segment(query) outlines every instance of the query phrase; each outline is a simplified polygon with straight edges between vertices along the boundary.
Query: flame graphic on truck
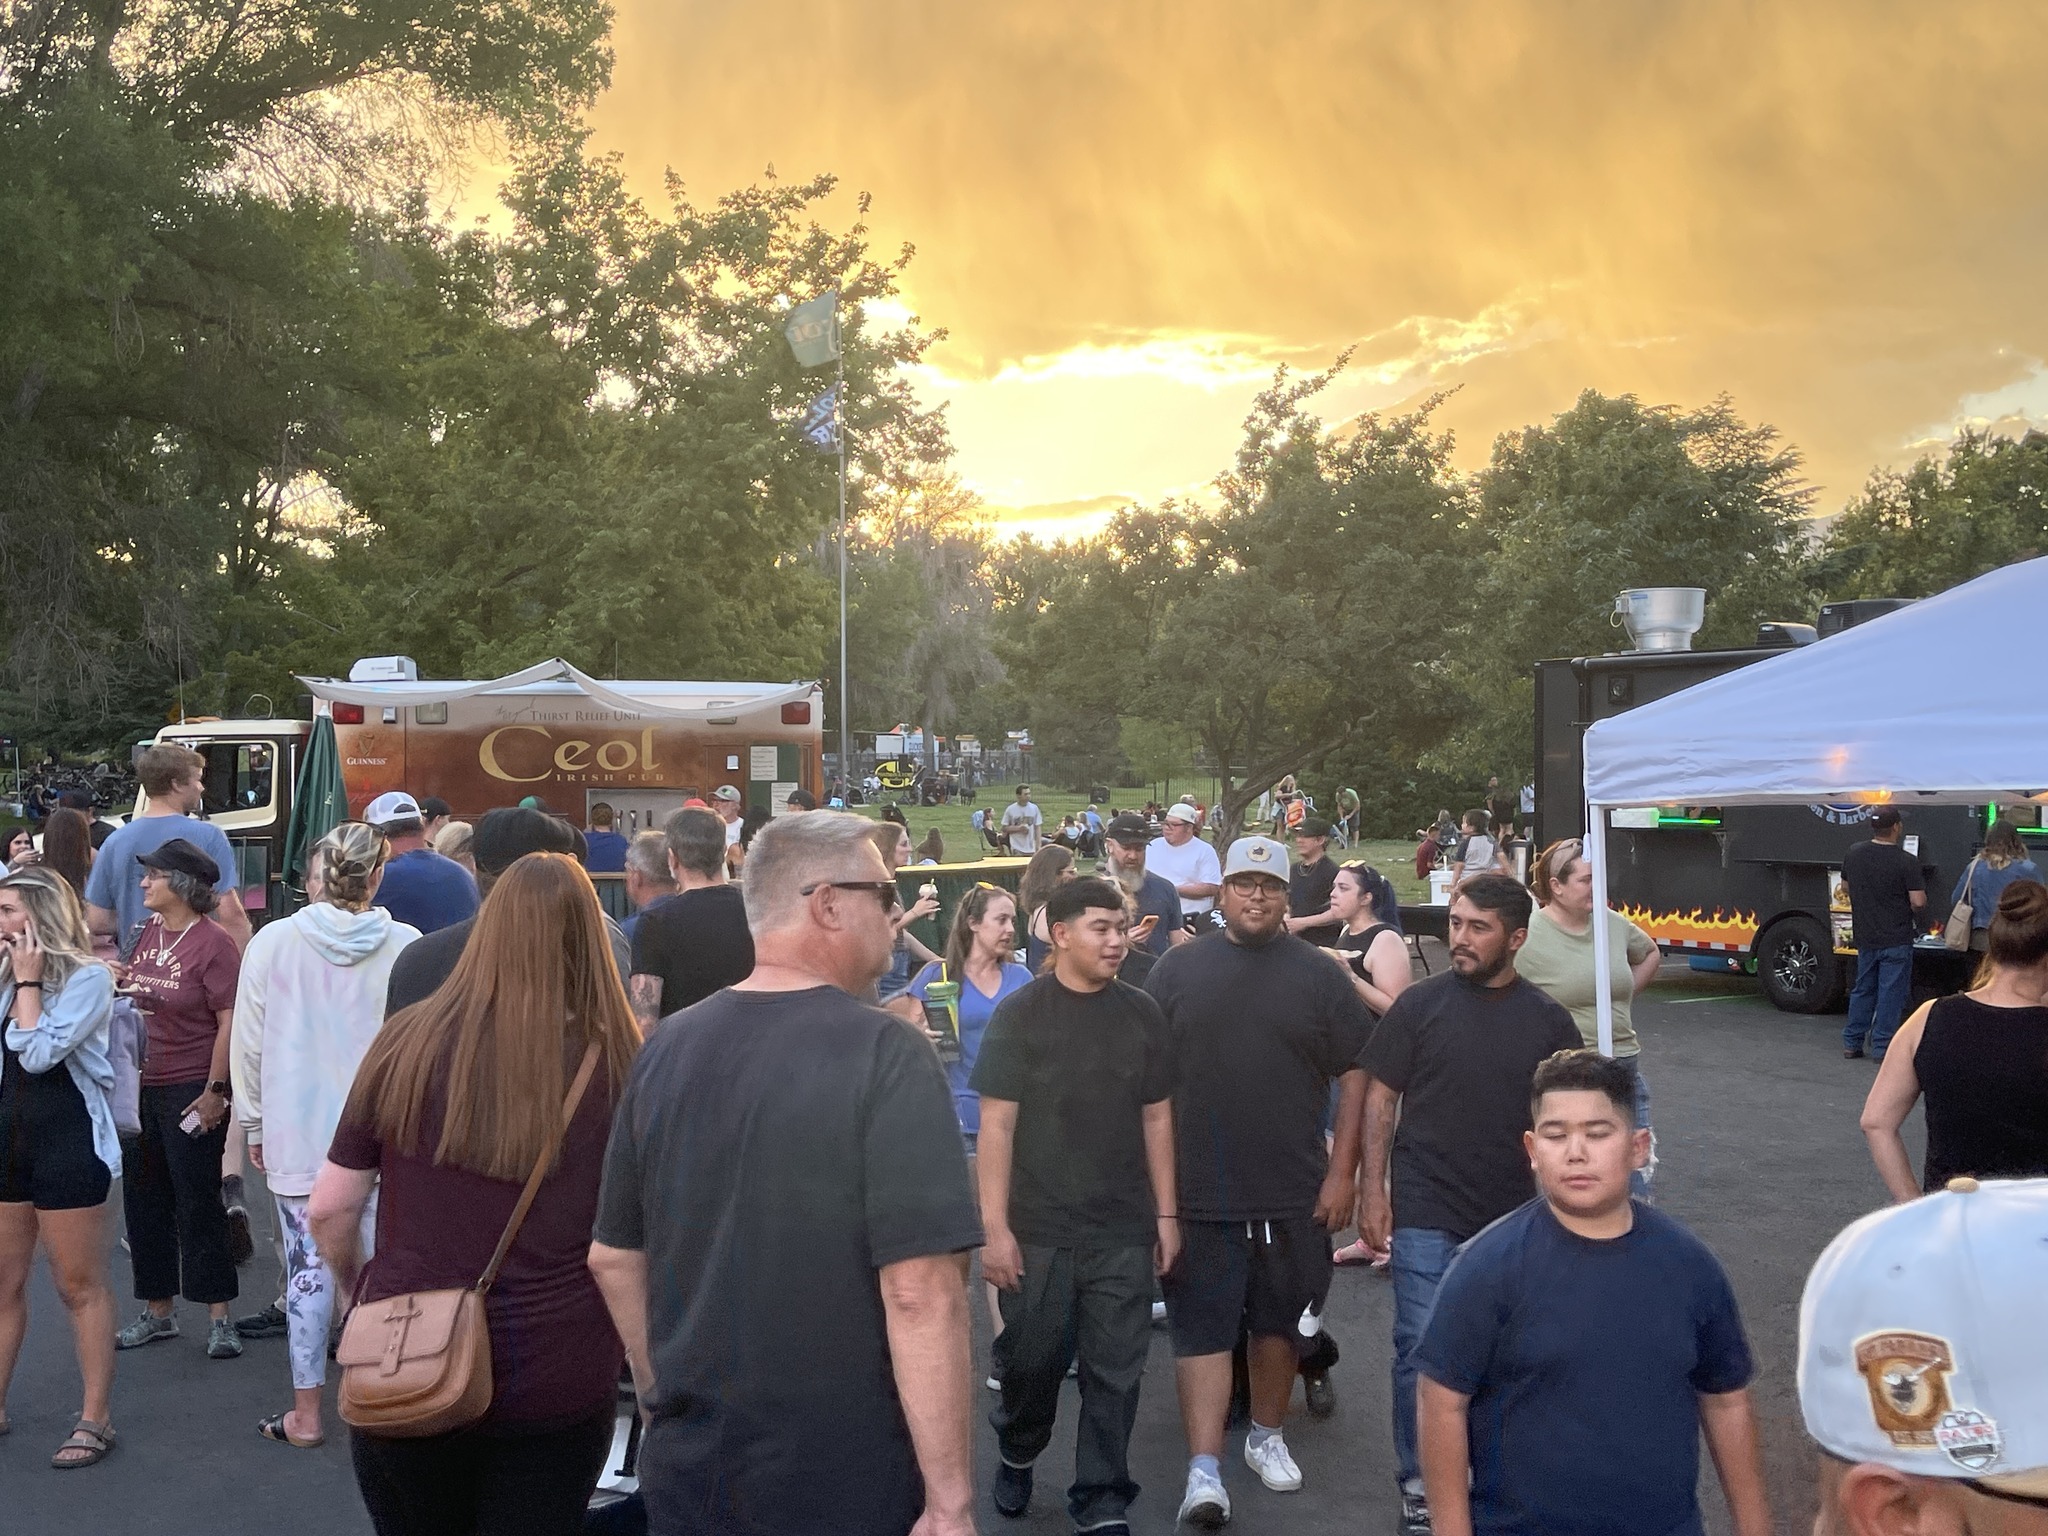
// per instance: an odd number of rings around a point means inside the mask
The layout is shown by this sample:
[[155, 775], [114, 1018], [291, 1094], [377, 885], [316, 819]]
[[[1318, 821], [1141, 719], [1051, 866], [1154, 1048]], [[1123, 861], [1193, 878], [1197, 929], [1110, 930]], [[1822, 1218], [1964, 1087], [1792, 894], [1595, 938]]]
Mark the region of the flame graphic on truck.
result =
[[1719, 951], [1747, 951], [1755, 940], [1759, 925], [1755, 912], [1722, 913], [1718, 909], [1710, 912], [1697, 908], [1688, 913], [1676, 911], [1654, 912], [1645, 908], [1625, 906], [1617, 909], [1621, 915], [1641, 928], [1661, 944], [1679, 948]]

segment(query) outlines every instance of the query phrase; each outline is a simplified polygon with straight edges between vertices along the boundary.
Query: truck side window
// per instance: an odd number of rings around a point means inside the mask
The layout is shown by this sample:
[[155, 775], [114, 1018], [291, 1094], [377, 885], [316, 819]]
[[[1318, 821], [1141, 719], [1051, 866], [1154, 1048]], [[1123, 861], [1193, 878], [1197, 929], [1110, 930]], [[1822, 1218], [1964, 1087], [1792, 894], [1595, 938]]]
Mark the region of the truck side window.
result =
[[261, 742], [209, 742], [199, 748], [205, 758], [202, 813], [207, 816], [266, 807], [273, 802], [276, 752], [272, 744]]

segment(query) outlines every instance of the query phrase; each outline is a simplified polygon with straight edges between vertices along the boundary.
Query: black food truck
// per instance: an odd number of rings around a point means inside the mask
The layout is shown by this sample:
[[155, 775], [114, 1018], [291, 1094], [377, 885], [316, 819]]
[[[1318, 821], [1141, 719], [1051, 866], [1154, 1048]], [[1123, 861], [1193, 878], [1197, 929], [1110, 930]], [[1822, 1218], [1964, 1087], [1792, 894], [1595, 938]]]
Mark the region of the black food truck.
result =
[[[1790, 1012], [1815, 1013], [1841, 1007], [1854, 974], [1850, 911], [1838, 877], [1844, 852], [1869, 836], [1867, 803], [1819, 803], [1806, 806], [1674, 806], [1612, 812], [1608, 845], [1610, 905], [1648, 932], [1666, 953], [1691, 956], [1697, 969], [1754, 973], [1772, 1004]], [[1901, 605], [1890, 599], [1827, 604], [1818, 624], [1765, 624], [1754, 647], [1713, 651], [1649, 650], [1537, 662], [1534, 681], [1536, 848], [1585, 834], [1582, 739], [1589, 725], [1798, 645], [1812, 643]], [[1920, 859], [1928, 894], [1915, 968], [1922, 981], [1957, 986], [1972, 959], [1947, 952], [1940, 935], [1955, 884], [1983, 842], [1991, 807], [1932, 806], [1905, 810], [1905, 846]], [[2039, 835], [2031, 807], [2016, 816], [2031, 847]]]

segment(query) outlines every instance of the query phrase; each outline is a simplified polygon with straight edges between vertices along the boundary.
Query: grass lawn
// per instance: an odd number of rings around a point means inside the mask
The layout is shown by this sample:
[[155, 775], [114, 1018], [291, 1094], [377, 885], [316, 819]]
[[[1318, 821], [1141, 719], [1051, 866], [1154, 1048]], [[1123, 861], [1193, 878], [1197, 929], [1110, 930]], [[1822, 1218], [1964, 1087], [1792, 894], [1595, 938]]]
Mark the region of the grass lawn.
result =
[[[982, 845], [969, 820], [975, 809], [989, 809], [997, 818], [1014, 796], [1014, 785], [984, 786], [975, 805], [952, 804], [930, 807], [903, 804], [914, 846], [933, 828], [938, 828], [946, 847], [946, 862], [970, 862], [982, 856]], [[1413, 878], [1414, 844], [1404, 840], [1366, 840], [1348, 849], [1331, 849], [1331, 856], [1339, 863], [1370, 862], [1389, 878], [1403, 902], [1418, 902], [1427, 898], [1426, 883]], [[1033, 798], [1044, 814], [1047, 834], [1057, 829], [1066, 813], [1080, 813], [1089, 802], [1079, 795], [1034, 790]], [[1141, 790], [1123, 790], [1111, 803], [1098, 806], [1106, 820], [1112, 804], [1129, 808], [1141, 807], [1147, 794]], [[880, 806], [854, 807], [856, 813], [879, 820]]]

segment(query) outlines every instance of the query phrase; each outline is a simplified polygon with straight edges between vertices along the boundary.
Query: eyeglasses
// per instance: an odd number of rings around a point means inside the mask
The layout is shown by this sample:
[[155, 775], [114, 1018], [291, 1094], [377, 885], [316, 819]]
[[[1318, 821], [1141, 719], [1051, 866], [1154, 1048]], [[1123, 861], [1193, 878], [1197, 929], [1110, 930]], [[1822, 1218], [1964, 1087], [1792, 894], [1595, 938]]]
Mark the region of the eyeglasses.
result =
[[819, 889], [826, 888], [854, 891], [867, 891], [877, 895], [885, 912], [895, 911], [901, 905], [901, 893], [895, 881], [824, 881], [811, 884], [799, 889], [799, 896], [807, 897]]

